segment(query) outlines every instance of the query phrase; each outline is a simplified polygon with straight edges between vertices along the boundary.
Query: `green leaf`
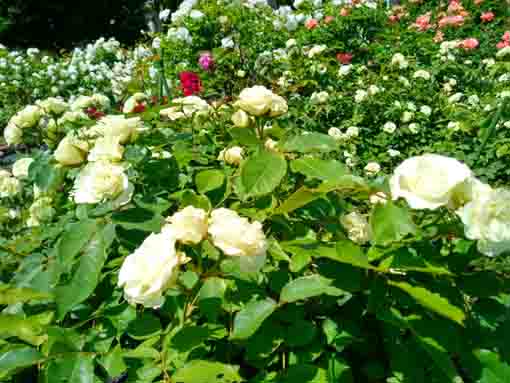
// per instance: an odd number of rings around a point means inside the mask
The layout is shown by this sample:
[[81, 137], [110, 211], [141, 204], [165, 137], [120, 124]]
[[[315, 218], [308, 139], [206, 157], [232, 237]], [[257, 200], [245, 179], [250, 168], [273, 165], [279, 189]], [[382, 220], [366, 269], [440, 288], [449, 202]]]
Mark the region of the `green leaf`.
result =
[[196, 175], [195, 179], [195, 183], [197, 187], [198, 192], [202, 194], [206, 193], [213, 190], [220, 188], [224, 183], [225, 179], [225, 175], [221, 170], [206, 170], [201, 172]]
[[510, 383], [510, 365], [505, 363], [500, 360], [500, 356], [496, 353], [488, 350], [479, 350], [475, 352], [475, 355], [480, 362], [482, 366], [482, 376], [478, 383]]
[[332, 280], [325, 278], [319, 275], [312, 275], [310, 276], [300, 277], [286, 284], [281, 291], [280, 300], [281, 303], [291, 303], [299, 300], [303, 300], [324, 294], [336, 296], [343, 295], [343, 291], [332, 286]]
[[406, 292], [412, 297], [421, 305], [433, 311], [442, 316], [452, 320], [462, 325], [466, 317], [465, 313], [459, 308], [453, 305], [446, 299], [442, 297], [437, 293], [433, 293], [421, 287], [413, 286], [405, 282], [401, 282], [387, 281], [390, 285], [398, 288]]
[[287, 169], [287, 164], [285, 160], [281, 155], [267, 151], [262, 151], [250, 157], [247, 161], [244, 162], [241, 171], [241, 182], [245, 196], [260, 196], [270, 193], [279, 185], [286, 173]]
[[179, 280], [180, 282], [186, 289], [191, 290], [196, 284], [199, 280], [199, 276], [194, 272], [190, 270], [189, 270], [185, 272], [181, 274], [180, 273]]
[[259, 144], [260, 141], [256, 134], [254, 130], [249, 128], [243, 128], [235, 127], [231, 129], [230, 128], [229, 132], [233, 139], [243, 146], [253, 146]]
[[312, 157], [306, 157], [304, 158], [297, 159], [291, 162], [291, 169], [295, 172], [300, 173], [310, 178], [314, 178], [326, 181], [333, 181], [340, 178], [347, 173], [346, 166], [335, 160], [324, 160]]
[[80, 253], [91, 239], [98, 229], [98, 221], [87, 219], [70, 225], [70, 226], [61, 237], [58, 247], [58, 257], [59, 263], [67, 269], [70, 269], [73, 263], [74, 258]]
[[225, 280], [217, 277], [211, 277], [206, 279], [199, 291], [198, 296], [198, 304], [200, 311], [204, 313], [210, 322], [214, 322], [220, 313], [227, 287], [227, 284]]
[[327, 383], [331, 382], [328, 378], [328, 374], [326, 370], [312, 365], [304, 364], [296, 364], [289, 367], [283, 375], [283, 377], [278, 380], [278, 383]]
[[101, 365], [102, 365], [110, 376], [113, 377], [121, 375], [127, 368], [124, 362], [123, 357], [123, 353], [120, 345], [118, 345], [100, 360]]
[[453, 363], [446, 349], [443, 347], [432, 338], [428, 337], [421, 337], [417, 336], [416, 341], [419, 346], [426, 351], [426, 352], [434, 362], [439, 369], [448, 379], [448, 383], [463, 383], [463, 379], [459, 376]]
[[56, 296], [58, 319], [60, 320], [71, 310], [78, 304], [86, 300], [94, 291], [100, 280], [101, 275], [101, 271], [107, 258], [107, 252], [114, 239], [115, 231], [114, 225], [109, 224], [95, 234], [85, 248], [84, 253], [81, 257], [76, 270], [70, 282], [56, 289]]
[[46, 300], [51, 300], [53, 296], [47, 293], [41, 292], [28, 288], [19, 288], [11, 287], [8, 285], [0, 285], [0, 305], [9, 305], [17, 303], [23, 303], [31, 301]]
[[414, 234], [416, 231], [416, 227], [412, 220], [408, 209], [401, 208], [391, 202], [387, 202], [386, 204], [377, 204], [373, 210], [370, 219], [370, 223], [372, 232], [373, 240], [377, 245], [386, 245], [400, 240], [408, 234]]
[[23, 347], [10, 350], [4, 352], [0, 352], [0, 378], [5, 377], [12, 373], [16, 371], [33, 365], [39, 362], [45, 358], [40, 352], [33, 348], [29, 347]]
[[159, 334], [162, 331], [160, 319], [149, 311], [145, 311], [140, 313], [136, 319], [130, 322], [128, 327], [127, 332], [131, 337], [137, 340], [141, 340], [150, 338]]
[[275, 311], [278, 306], [277, 302], [267, 297], [266, 299], [258, 301], [250, 301], [241, 311], [236, 314], [234, 321], [234, 328], [230, 339], [244, 339], [248, 338], [254, 334], [265, 320]]
[[18, 315], [2, 315], [0, 317], [0, 338], [16, 337], [35, 346], [38, 346], [45, 342], [48, 338], [46, 334], [43, 334], [44, 326], [38, 322], [37, 317], [31, 318], [24, 318]]
[[358, 267], [366, 269], [370, 269], [374, 270], [375, 268], [369, 264], [367, 255], [363, 251], [360, 247], [351, 241], [347, 240], [342, 240], [337, 242], [336, 247], [336, 251], [337, 257], [331, 258], [339, 262], [346, 263]]
[[187, 352], [203, 344], [209, 340], [225, 338], [228, 334], [226, 329], [220, 325], [208, 325], [204, 326], [191, 326], [185, 327], [178, 331], [173, 337], [171, 341], [172, 348], [173, 348], [180, 352]]
[[306, 205], [311, 202], [323, 196], [325, 193], [319, 193], [305, 187], [301, 187], [289, 197], [279, 206], [275, 212], [275, 214], [286, 214], [291, 212]]
[[95, 383], [93, 356], [91, 355], [80, 355], [75, 358], [74, 366], [69, 382], [84, 383]]
[[308, 134], [294, 136], [289, 139], [284, 143], [283, 147], [284, 151], [305, 153], [316, 152], [330, 152], [338, 149], [338, 145], [334, 138], [333, 138], [328, 135], [316, 132]]
[[126, 230], [130, 230], [134, 229], [149, 232], [159, 232], [164, 223], [164, 217], [159, 214], [152, 212], [152, 211], [140, 208], [135, 208], [112, 213], [111, 218], [112, 218], [112, 222], [121, 226]]
[[217, 362], [213, 362], [202, 360], [193, 360], [177, 371], [172, 377], [172, 381], [176, 383], [239, 383], [245, 380], [238, 374], [238, 367]]

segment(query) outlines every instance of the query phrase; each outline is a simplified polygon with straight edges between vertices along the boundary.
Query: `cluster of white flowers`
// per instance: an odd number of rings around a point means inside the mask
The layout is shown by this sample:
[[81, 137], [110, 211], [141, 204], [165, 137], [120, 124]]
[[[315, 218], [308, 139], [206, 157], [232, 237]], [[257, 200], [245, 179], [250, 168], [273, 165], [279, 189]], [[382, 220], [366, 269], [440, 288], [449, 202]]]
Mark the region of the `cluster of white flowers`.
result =
[[186, 97], [173, 99], [171, 102], [174, 106], [160, 110], [160, 116], [166, 119], [174, 121], [179, 119], [192, 117], [196, 115], [206, 115], [212, 110], [208, 103], [204, 100], [197, 96], [188, 96]]
[[265, 261], [267, 246], [267, 241], [263, 231], [261, 223], [256, 221], [251, 223], [245, 218], [240, 217], [235, 211], [224, 208], [213, 210], [210, 215], [205, 210], [189, 206], [166, 219], [168, 223], [164, 226], [159, 234], [154, 233], [147, 237], [140, 247], [125, 259], [119, 273], [118, 286], [123, 288], [126, 300], [131, 304], [141, 304], [147, 307], [160, 307], [164, 302], [164, 294], [166, 290], [176, 284], [180, 265], [186, 263], [188, 259], [183, 252], [178, 251], [176, 247], [177, 243], [196, 245], [209, 236], [213, 244], [221, 250], [227, 256], [238, 257], [241, 267], [247, 267], [247, 271], [253, 270], [253, 265], [260, 267]]
[[477, 241], [480, 252], [489, 256], [494, 256], [510, 250], [510, 190], [494, 189], [475, 178], [470, 168], [455, 159], [434, 154], [426, 154], [421, 156], [408, 158], [396, 168], [390, 180], [391, 195], [393, 199], [404, 198], [412, 209], [436, 209], [443, 206], [454, 209], [465, 225], [465, 232], [467, 237]]
[[120, 48], [120, 44], [117, 40], [100, 38], [96, 42], [89, 44], [84, 48], [75, 48], [69, 59], [57, 60], [49, 56], [42, 56], [38, 50], [30, 49], [25, 53], [18, 51], [12, 51], [5, 57], [0, 59], [0, 90], [6, 92], [13, 86], [17, 88], [26, 87], [27, 82], [34, 98], [52, 95], [69, 96], [76, 93], [96, 92], [111, 93], [118, 97], [122, 96], [137, 64], [137, 60], [134, 55], [134, 51], [125, 51]]

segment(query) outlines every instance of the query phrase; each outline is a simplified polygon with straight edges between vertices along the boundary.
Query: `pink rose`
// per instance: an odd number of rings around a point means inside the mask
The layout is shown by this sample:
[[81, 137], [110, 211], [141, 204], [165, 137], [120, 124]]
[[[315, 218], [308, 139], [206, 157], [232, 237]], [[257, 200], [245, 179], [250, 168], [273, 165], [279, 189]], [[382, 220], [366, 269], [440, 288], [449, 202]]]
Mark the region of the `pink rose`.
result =
[[312, 19], [307, 20], [305, 24], [305, 27], [309, 30], [311, 30], [315, 28], [319, 25], [318, 21], [316, 19], [310, 18]]
[[344, 7], [344, 9], [343, 7], [340, 11], [340, 15], [344, 17], [348, 16], [350, 12], [349, 13], [349, 9]]
[[497, 49], [502, 49], [510, 46], [510, 42], [508, 41], [501, 41], [496, 45]]
[[477, 39], [473, 38], [469, 38], [464, 40], [460, 43], [460, 46], [466, 50], [471, 50], [475, 49], [479, 46], [479, 42]]
[[334, 21], [334, 17], [330, 15], [329, 15], [325, 17], [324, 22], [327, 24], [329, 24]]
[[510, 31], [507, 31], [503, 34], [502, 39], [503, 41], [510, 42]]
[[495, 15], [493, 12], [484, 12], [480, 17], [481, 21], [486, 22], [490, 22], [494, 19]]

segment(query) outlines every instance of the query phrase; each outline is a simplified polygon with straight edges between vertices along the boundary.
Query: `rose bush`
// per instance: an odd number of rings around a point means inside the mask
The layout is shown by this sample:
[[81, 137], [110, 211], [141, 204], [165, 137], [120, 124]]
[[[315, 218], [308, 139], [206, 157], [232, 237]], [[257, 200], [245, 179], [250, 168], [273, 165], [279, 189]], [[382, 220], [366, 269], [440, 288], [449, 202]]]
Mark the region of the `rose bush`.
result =
[[163, 32], [149, 35], [144, 55], [126, 51], [124, 57], [135, 57], [118, 94], [97, 78], [81, 91], [72, 86], [30, 98], [6, 112], [0, 178], [0, 381], [83, 382], [108, 381], [196, 383], [379, 382], [505, 382], [510, 371], [509, 324], [510, 222], [508, 180], [510, 98], [506, 43], [510, 41], [507, 5], [499, 1], [406, 2], [388, 9], [375, 1], [296, 0], [291, 7], [271, 8], [262, 0], [210, 1], [184, 1], [175, 12], [162, 12]]

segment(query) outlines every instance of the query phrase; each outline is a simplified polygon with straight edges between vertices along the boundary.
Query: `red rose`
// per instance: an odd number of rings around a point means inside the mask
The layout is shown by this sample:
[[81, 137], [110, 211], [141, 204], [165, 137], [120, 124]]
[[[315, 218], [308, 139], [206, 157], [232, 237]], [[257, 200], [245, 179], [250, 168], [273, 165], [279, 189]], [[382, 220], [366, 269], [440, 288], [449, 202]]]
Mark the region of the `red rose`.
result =
[[352, 54], [348, 53], [338, 53], [336, 56], [337, 60], [341, 63], [345, 65], [350, 64], [352, 60], [353, 56]]
[[179, 76], [181, 84], [181, 88], [183, 91], [185, 96], [189, 96], [200, 93], [202, 90], [202, 86], [200, 78], [196, 73], [190, 72], [180, 72]]

